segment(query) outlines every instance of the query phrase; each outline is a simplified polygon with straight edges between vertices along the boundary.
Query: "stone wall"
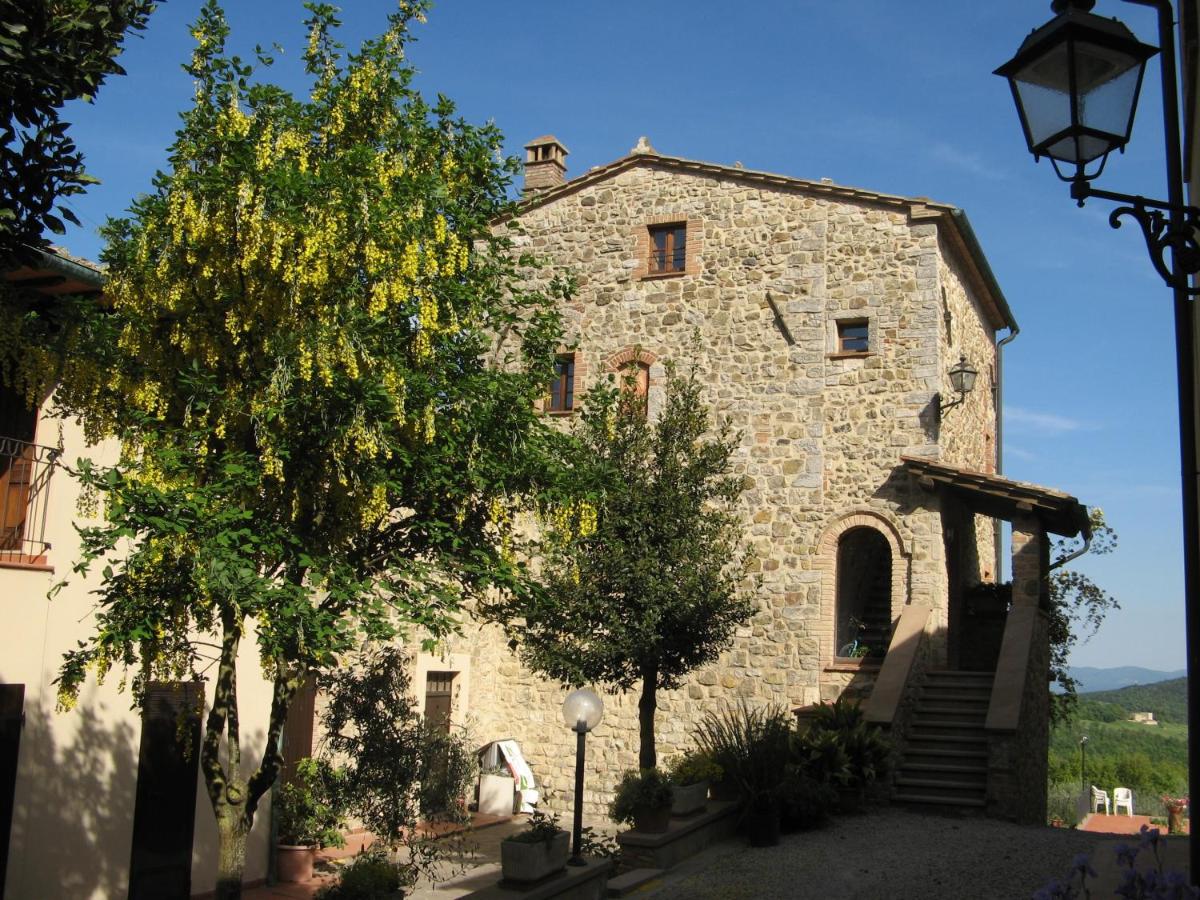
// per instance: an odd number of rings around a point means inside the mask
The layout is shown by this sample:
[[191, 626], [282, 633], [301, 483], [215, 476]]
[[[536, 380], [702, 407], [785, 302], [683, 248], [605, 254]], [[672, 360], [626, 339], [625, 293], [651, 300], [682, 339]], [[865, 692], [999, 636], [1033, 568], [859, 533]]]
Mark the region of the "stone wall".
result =
[[[737, 177], [679, 171], [648, 161], [529, 208], [521, 217], [518, 247], [552, 262], [549, 271], [573, 272], [580, 287], [567, 312], [568, 339], [576, 348], [576, 398], [635, 349], [651, 368], [651, 415], [665, 362], [696, 366], [709, 404], [743, 434], [733, 465], [747, 483], [741, 506], [763, 581], [758, 612], [720, 659], [659, 698], [657, 738], [662, 757], [686, 748], [702, 714], [740, 701], [794, 708], [836, 695], [852, 683], [869, 690], [869, 674], [832, 670], [835, 536], [852, 524], [880, 529], [893, 547], [893, 609], [918, 601], [933, 608], [931, 652], [944, 654], [946, 567], [938, 500], [895, 472], [902, 454], [944, 457], [953, 443], [952, 461], [985, 469], [984, 447], [969, 437], [991, 415], [984, 391], [958, 412], [962, 434], [936, 421], [936, 393], [946, 390], [942, 286], [972, 352], [989, 340], [987, 326], [939, 238], [939, 223], [886, 204], [752, 183]], [[519, 739], [537, 777], [568, 803], [575, 741], [558, 712], [566, 691], [522, 669], [494, 626], [471, 627], [454, 652], [470, 653], [471, 727], [480, 742], [504, 736]], [[588, 809], [597, 814], [623, 769], [637, 765], [636, 696], [606, 698], [605, 721], [589, 740]], [[648, 275], [644, 259], [649, 224], [687, 222], [689, 263], [681, 275]], [[838, 352], [838, 321], [868, 319], [870, 349], [864, 353]]]

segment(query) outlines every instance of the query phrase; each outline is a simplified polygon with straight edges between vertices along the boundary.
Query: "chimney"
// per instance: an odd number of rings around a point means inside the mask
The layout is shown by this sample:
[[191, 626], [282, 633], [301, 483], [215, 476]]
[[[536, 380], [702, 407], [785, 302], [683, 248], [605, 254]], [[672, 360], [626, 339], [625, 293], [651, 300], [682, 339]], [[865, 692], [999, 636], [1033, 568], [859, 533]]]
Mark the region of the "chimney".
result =
[[568, 151], [552, 134], [536, 138], [525, 146], [526, 152], [525, 175], [523, 190], [523, 196], [529, 196], [564, 184], [566, 168], [565, 161]]

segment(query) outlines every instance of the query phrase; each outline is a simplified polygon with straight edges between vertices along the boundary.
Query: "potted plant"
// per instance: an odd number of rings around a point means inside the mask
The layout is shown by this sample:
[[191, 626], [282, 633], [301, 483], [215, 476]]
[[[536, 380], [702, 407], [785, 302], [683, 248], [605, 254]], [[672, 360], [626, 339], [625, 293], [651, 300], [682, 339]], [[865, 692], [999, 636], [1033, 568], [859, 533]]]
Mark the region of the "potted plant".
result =
[[344, 815], [338, 796], [337, 783], [341, 774], [325, 761], [305, 757], [297, 763], [295, 776], [279, 790], [275, 801], [277, 821], [277, 875], [281, 882], [303, 882], [311, 879], [317, 849], [330, 846], [338, 847], [345, 846], [341, 831]]
[[502, 766], [491, 767], [480, 770], [477, 807], [480, 813], [497, 816], [509, 816], [513, 814], [515, 795], [515, 785], [512, 773]]
[[780, 832], [780, 814], [779, 791], [789, 759], [791, 727], [787, 712], [779, 708], [751, 709], [743, 703], [736, 708], [719, 714], [711, 713], [702, 720], [697, 731], [697, 739], [701, 749], [722, 762], [726, 775], [736, 783], [745, 806], [743, 816], [752, 847], [778, 844]]
[[551, 817], [536, 810], [530, 817], [527, 829], [501, 841], [502, 874], [504, 881], [521, 884], [526, 884], [539, 881], [565, 868], [569, 853], [569, 833], [559, 827], [557, 814]]
[[673, 760], [668, 767], [669, 776], [672, 786], [672, 799], [671, 816], [686, 816], [705, 810], [710, 781], [719, 779], [722, 774], [721, 767], [716, 764], [708, 754], [694, 751]]
[[1172, 797], [1164, 795], [1161, 799], [1168, 815], [1168, 834], [1184, 834], [1184, 813], [1188, 810], [1189, 802], [1189, 797]]
[[609, 815], [615, 821], [632, 825], [637, 832], [660, 833], [668, 831], [673, 799], [670, 780], [657, 768], [627, 771], [618, 785], [614, 799], [609, 807]]

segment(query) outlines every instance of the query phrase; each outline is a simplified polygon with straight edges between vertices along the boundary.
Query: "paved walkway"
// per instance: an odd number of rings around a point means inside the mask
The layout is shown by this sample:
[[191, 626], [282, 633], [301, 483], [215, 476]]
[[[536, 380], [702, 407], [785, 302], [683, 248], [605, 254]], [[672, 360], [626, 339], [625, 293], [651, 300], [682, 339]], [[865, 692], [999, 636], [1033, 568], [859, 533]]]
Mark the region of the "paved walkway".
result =
[[[1098, 833], [1117, 834], [1138, 834], [1142, 826], [1157, 827], [1165, 834], [1167, 828], [1162, 825], [1154, 825], [1151, 821], [1151, 817], [1138, 815], [1113, 815], [1098, 813], [1091, 813], [1077, 826], [1078, 830]], [[1185, 834], [1189, 831], [1189, 820], [1185, 818], [1184, 823]]]

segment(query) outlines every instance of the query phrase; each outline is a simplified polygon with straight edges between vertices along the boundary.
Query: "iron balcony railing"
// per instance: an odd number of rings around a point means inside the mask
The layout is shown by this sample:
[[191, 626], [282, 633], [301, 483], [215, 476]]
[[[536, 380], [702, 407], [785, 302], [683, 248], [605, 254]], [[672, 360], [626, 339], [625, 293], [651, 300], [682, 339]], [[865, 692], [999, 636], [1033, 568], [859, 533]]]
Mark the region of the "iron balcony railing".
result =
[[686, 260], [686, 250], [682, 247], [671, 250], [650, 250], [650, 272], [654, 274], [684, 271]]
[[44, 540], [51, 478], [62, 453], [57, 449], [0, 436], [0, 562], [35, 562], [43, 558], [50, 545]]

